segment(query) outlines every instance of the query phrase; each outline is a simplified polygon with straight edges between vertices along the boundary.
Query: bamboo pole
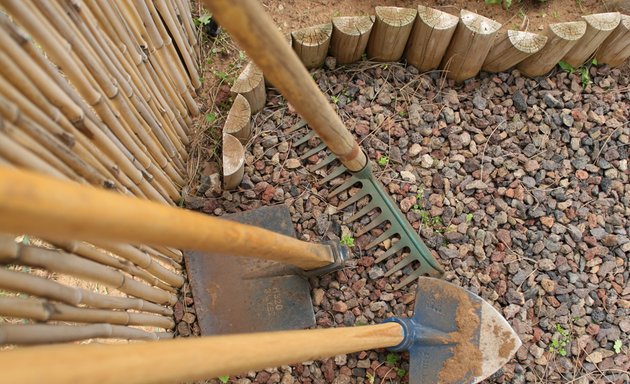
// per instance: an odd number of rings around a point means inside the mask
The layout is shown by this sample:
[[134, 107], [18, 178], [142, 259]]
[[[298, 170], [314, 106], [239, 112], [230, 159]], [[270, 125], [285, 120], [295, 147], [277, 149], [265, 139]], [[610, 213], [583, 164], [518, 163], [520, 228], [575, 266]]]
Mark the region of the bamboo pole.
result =
[[[80, 76], [83, 72], [76, 63], [65, 52], [60, 43], [63, 39], [55, 32], [47, 21], [41, 17], [38, 12], [25, 8], [25, 4], [15, 0], [8, 0], [2, 4], [5, 10], [29, 30], [45, 49], [47, 53], [62, 69], [89, 104], [97, 110], [107, 125], [121, 137], [125, 146], [131, 146], [135, 157], [145, 170], [149, 170], [152, 165], [151, 161], [129, 136], [109, 107], [108, 103], [104, 101], [103, 97], [90, 83], [86, 77]], [[149, 198], [166, 203], [164, 197], [140, 183]]]
[[[97, 338], [105, 338], [135, 340], [157, 340], [158, 336], [154, 333], [150, 333], [142, 330], [124, 326], [107, 324], [73, 325], [18, 325], [0, 324], [0, 345], [12, 344], [19, 345], [29, 345], [66, 342]], [[41, 366], [34, 370], [39, 371]]]
[[[28, 233], [46, 238], [73, 238], [79, 240], [102, 240], [147, 244], [160, 244], [188, 249], [203, 250], [234, 256], [248, 256], [288, 263], [307, 270], [324, 266], [334, 262], [330, 245], [307, 243], [260, 228], [236, 223], [176, 208], [72, 183], [62, 182], [28, 172], [0, 169], [0, 231], [16, 233]], [[151, 298], [156, 302], [171, 302], [162, 298]], [[87, 273], [96, 270], [91, 265], [85, 267]], [[84, 263], [93, 263], [86, 260], [78, 259]]]
[[262, 71], [253, 62], [249, 62], [245, 67], [233, 84], [231, 91], [236, 94], [241, 94], [249, 102], [251, 113], [254, 114], [260, 111], [264, 108], [266, 101], [266, 93], [264, 76]]
[[[101, 384], [124, 382], [128, 384], [190, 382], [225, 375], [234, 375], [270, 367], [291, 364], [359, 351], [398, 345], [403, 339], [403, 329], [397, 322], [357, 327], [288, 331], [182, 339], [144, 343], [100, 346], [90, 345], [74, 345], [44, 346], [0, 352], [0, 366], [4, 376], [9, 382], [34, 383], [45, 381], [50, 384], [73, 382]], [[38, 369], [32, 369], [33, 360], [39, 362]]]
[[330, 46], [330, 54], [335, 57], [338, 64], [349, 64], [359, 60], [364, 53], [366, 49], [371, 31], [375, 20], [369, 16], [355, 16], [353, 17], [333, 17], [332, 22], [333, 29]]
[[196, 52], [195, 48], [198, 44], [197, 38], [194, 30], [195, 30], [190, 10], [184, 4], [186, 0], [176, 0], [177, 5], [177, 9], [178, 9], [182, 17], [184, 26], [190, 46], [193, 47], [193, 52]]
[[164, 255], [179, 263], [182, 263], [183, 259], [183, 253], [178, 249], [168, 247], [164, 246], [157, 245], [152, 247], [158, 252], [160, 252]]
[[457, 26], [459, 19], [458, 17], [442, 11], [420, 5], [417, 7], [418, 15], [416, 19], [405, 50], [405, 58], [407, 62], [417, 68], [420, 72], [424, 72], [438, 68], [447, 49]]
[[6, 124], [0, 119], [0, 155], [5, 159], [14, 165], [24, 167], [59, 179], [66, 180], [67, 176], [53, 167], [43, 160], [16, 142], [3, 131]]
[[228, 190], [231, 189], [235, 189], [241, 183], [244, 173], [244, 163], [245, 151], [243, 146], [237, 138], [229, 134], [223, 134], [222, 152], [223, 180], [224, 189]]
[[150, 286], [127, 277], [122, 273], [97, 263], [68, 253], [40, 248], [31, 246], [19, 245], [20, 252], [13, 263], [27, 266], [42, 268], [49, 271], [67, 274], [103, 284], [116, 289], [124, 293], [160, 304], [173, 304], [177, 301], [176, 296], [163, 290]]
[[548, 39], [546, 44], [541, 50], [525, 59], [517, 65], [517, 69], [527, 76], [532, 77], [541, 76], [551, 71], [567, 52], [571, 50], [584, 34], [586, 30], [586, 22], [582, 21], [576, 22], [569, 22], [550, 24], [545, 32]]
[[[152, 130], [144, 119], [139, 119], [132, 109], [130, 100], [124, 96], [133, 96], [131, 89], [121, 75], [116, 84], [105, 74], [113, 74], [115, 78], [117, 71], [112, 64], [109, 71], [103, 61], [97, 60], [98, 54], [94, 54], [94, 49], [99, 46], [92, 40], [91, 48], [84, 40], [85, 36], [76, 29], [72, 29], [73, 22], [61, 12], [55, 11], [54, 2], [36, 1], [39, 12], [35, 8], [31, 7], [32, 14], [44, 16], [50, 21], [52, 27], [60, 34], [61, 38], [68, 42], [79, 59], [87, 69], [86, 76], [92, 75], [105, 96], [113, 103], [110, 108], [120, 113], [121, 126], [118, 132], [119, 138], [126, 138], [127, 145], [131, 144], [137, 158], [145, 159], [143, 166], [147, 169], [156, 168], [152, 173], [160, 187], [167, 191], [168, 195], [163, 197], [175, 200], [180, 198], [179, 192], [170, 179], [162, 173], [162, 168], [177, 174], [164, 155], [162, 147], [157, 143], [147, 131]], [[144, 153], [138, 154], [137, 151], [142, 151], [145, 145], [152, 159]], [[143, 108], [144, 116], [148, 118], [152, 116]], [[136, 107], [143, 107], [142, 103], [133, 97], [137, 102]], [[154, 130], [160, 132], [162, 131], [156, 126]], [[74, 19], [80, 25], [78, 17]], [[121, 92], [120, 86], [124, 87]], [[157, 169], [155, 164], [161, 168]]]
[[[34, 296], [40, 297], [65, 303], [74, 306], [83, 305], [95, 308], [104, 309], [127, 309], [160, 314], [167, 316], [171, 316], [173, 312], [171, 308], [162, 306], [139, 298], [121, 297], [96, 293], [83, 289], [74, 287], [70, 287], [49, 279], [15, 271], [4, 268], [0, 268], [0, 289], [18, 293], [23, 293]], [[0, 254], [6, 247], [0, 244]], [[7, 260], [12, 256], [8, 255], [1, 260]], [[18, 256], [13, 256], [12, 259], [16, 258]]]
[[501, 24], [495, 21], [477, 14], [462, 9], [460, 16], [460, 20], [442, 61], [441, 68], [447, 71], [446, 76], [451, 79], [460, 82], [475, 76], [479, 73], [486, 57], [493, 43], [497, 31], [501, 28]]
[[581, 16], [586, 23], [586, 30], [584, 34], [575, 45], [572, 49], [568, 51], [563, 60], [575, 68], [579, 67], [589, 59], [592, 59], [597, 51], [605, 40], [615, 29], [620, 24], [620, 12], [611, 12], [609, 13], [604, 13]]
[[292, 46], [298, 56], [306, 68], [310, 69], [322, 66], [326, 58], [331, 39], [332, 27], [331, 23], [327, 23], [297, 30], [291, 33], [292, 37]]
[[225, 134], [229, 134], [237, 138], [243, 144], [248, 142], [251, 132], [251, 109], [248, 100], [240, 94], [237, 94], [231, 107], [222, 130]]
[[541, 35], [521, 31], [509, 30], [504, 32], [500, 33], [484, 62], [482, 69], [489, 72], [502, 72], [514, 66], [526, 58], [542, 49], [546, 43], [548, 37]]
[[44, 299], [30, 298], [0, 297], [0, 316], [30, 319], [43, 322], [56, 321], [60, 321], [78, 323], [106, 323], [115, 325], [136, 326], [144, 326], [157, 327], [167, 329], [173, 329], [175, 325], [173, 319], [158, 315], [141, 314], [122, 311], [114, 311], [108, 310], [79, 308], [63, 304], [52, 302]]
[[630, 56], [630, 16], [626, 15], [621, 15], [621, 20], [619, 25], [608, 37], [602, 44], [596, 53], [597, 61], [601, 64], [607, 64], [613, 67], [620, 67]]
[[376, 17], [374, 25], [372, 29], [367, 47], [367, 56], [369, 60], [384, 61], [399, 61], [402, 56], [414, 23], [417, 13], [417, 9], [394, 7], [383, 7], [375, 6]]
[[172, 268], [178, 271], [184, 270], [182, 264], [181, 265], [182, 260], [181, 256], [176, 258], [167, 254], [165, 254], [145, 245], [137, 245], [137, 248], [143, 252], [146, 252], [154, 258], [168, 265]]

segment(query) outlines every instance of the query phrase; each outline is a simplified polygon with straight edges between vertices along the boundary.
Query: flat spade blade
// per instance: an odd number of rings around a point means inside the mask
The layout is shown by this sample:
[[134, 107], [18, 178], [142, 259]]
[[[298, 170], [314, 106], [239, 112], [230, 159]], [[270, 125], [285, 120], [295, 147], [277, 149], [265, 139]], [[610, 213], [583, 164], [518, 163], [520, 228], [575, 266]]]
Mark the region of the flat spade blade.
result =
[[478, 383], [494, 373], [509, 361], [521, 344], [520, 339], [502, 315], [487, 302], [478, 296], [456, 285], [435, 278], [423, 277], [418, 280], [418, 286], [413, 318], [394, 318], [386, 320], [396, 322], [402, 325], [405, 333], [405, 341], [391, 350], [398, 351], [408, 350], [410, 354], [410, 383]]
[[[314, 311], [311, 300], [309, 283], [295, 267], [275, 262], [246, 257], [233, 257], [221, 254], [192, 251], [186, 251], [184, 255], [196, 312], [202, 336], [211, 335], [302, 329], [315, 325]], [[264, 228], [281, 234], [296, 237], [288, 208], [284, 206], [271, 206], [224, 217], [227, 219]]]

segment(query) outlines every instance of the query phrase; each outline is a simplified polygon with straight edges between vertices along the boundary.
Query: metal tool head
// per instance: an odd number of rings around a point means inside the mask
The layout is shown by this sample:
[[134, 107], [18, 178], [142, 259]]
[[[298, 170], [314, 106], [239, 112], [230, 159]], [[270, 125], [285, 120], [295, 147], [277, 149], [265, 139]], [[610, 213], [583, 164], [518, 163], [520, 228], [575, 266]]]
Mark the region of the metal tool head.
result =
[[[330, 198], [356, 186], [360, 186], [360, 191], [343, 202], [336, 208], [343, 210], [368, 196], [369, 202], [349, 218], [346, 222], [351, 223], [367, 215], [374, 210], [381, 210], [372, 219], [370, 223], [359, 230], [355, 235], [360, 236], [380, 226], [388, 226], [383, 233], [367, 245], [365, 249], [370, 249], [387, 240], [398, 238], [385, 253], [379, 256], [375, 262], [378, 263], [401, 252], [408, 252], [401, 260], [386, 272], [385, 276], [389, 276], [409, 266], [406, 271], [411, 270], [393, 289], [398, 289], [414, 281], [421, 275], [440, 276], [444, 271], [419, 236], [417, 232], [409, 223], [395, 201], [391, 198], [382, 185], [373, 175], [369, 161], [363, 170], [356, 172], [350, 172], [341, 164], [331, 167], [326, 177], [320, 181], [321, 185], [340, 177], [347, 172], [351, 175], [329, 193]], [[309, 169], [313, 172], [336, 162], [336, 156], [331, 154]], [[326, 148], [325, 144], [321, 143], [312, 149], [305, 152], [300, 158], [305, 159], [318, 153]], [[292, 144], [296, 146], [303, 144], [316, 136], [314, 130], [310, 132]], [[286, 132], [291, 133], [305, 126], [305, 122], [299, 122]], [[413, 269], [412, 263], [417, 260], [419, 264]]]
[[[311, 299], [309, 283], [302, 271], [294, 267], [276, 262], [244, 257], [235, 257], [219, 254], [188, 251], [185, 254], [186, 265], [198, 320], [202, 335], [207, 335], [299, 329], [305, 328], [315, 325], [314, 312]], [[295, 237], [293, 225], [287, 206], [273, 206], [224, 217], [242, 223], [262, 227], [286, 235]]]
[[521, 341], [505, 319], [495, 308], [475, 294], [453, 284], [435, 278], [421, 277], [418, 282], [414, 314], [412, 318], [390, 318], [385, 322], [396, 322], [404, 328], [404, 339], [400, 344], [390, 349], [394, 351], [410, 351], [410, 383], [447, 383], [451, 384], [477, 383], [491, 375], [509, 361], [521, 345]]

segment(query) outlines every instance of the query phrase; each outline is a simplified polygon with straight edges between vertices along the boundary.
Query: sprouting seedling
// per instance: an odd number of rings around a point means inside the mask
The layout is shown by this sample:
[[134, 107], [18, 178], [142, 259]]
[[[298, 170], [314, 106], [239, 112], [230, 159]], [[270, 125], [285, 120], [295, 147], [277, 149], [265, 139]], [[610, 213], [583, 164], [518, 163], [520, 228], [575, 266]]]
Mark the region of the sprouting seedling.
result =
[[353, 247], [355, 242], [355, 239], [350, 235], [343, 235], [340, 242], [342, 242], [340, 243], [349, 247]]
[[623, 344], [621, 340], [619, 339], [618, 339], [614, 342], [613, 347], [613, 349], [616, 354], [622, 353], [621, 352], [621, 351]]
[[206, 121], [210, 124], [214, 123], [215, 122], [217, 117], [216, 113], [212, 112], [210, 112], [205, 115], [205, 117]]
[[377, 163], [381, 166], [386, 166], [389, 162], [389, 157], [385, 155], [382, 156], [378, 158]]
[[468, 213], [466, 216], [466, 223], [468, 223], [472, 222], [474, 215], [472, 213]]
[[340, 98], [334, 95], [331, 96], [332, 101], [336, 104], [338, 104], [340, 100], [338, 99]]
[[570, 340], [569, 331], [563, 328], [560, 324], [556, 324], [556, 332], [558, 332], [560, 336], [551, 340], [551, 344], [549, 347], [550, 352], [559, 353], [562, 357], [567, 355], [566, 345], [567, 346]]
[[221, 382], [225, 384], [228, 383], [229, 379], [229, 376], [225, 375], [221, 376], [218, 377], [218, 378]]

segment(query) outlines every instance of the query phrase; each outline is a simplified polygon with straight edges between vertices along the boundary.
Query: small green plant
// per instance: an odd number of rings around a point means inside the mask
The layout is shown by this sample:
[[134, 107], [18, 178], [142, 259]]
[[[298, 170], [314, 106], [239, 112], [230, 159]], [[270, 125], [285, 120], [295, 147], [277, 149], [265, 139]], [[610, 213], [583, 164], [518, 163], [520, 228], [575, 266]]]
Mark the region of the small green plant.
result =
[[229, 379], [229, 376], [225, 375], [223, 376], [219, 376], [218, 378], [221, 382], [225, 384], [228, 383]]
[[340, 242], [342, 242], [340, 243], [349, 247], [354, 247], [355, 243], [355, 239], [350, 235], [343, 235]]
[[468, 213], [466, 216], [466, 223], [468, 223], [472, 222], [474, 215], [472, 213]]
[[386, 166], [389, 162], [389, 157], [385, 155], [382, 156], [378, 158], [377, 163], [381, 166]]
[[366, 376], [367, 380], [369, 384], [374, 384], [375, 380], [375, 376], [372, 373], [368, 372], [367, 371]]
[[592, 82], [590, 78], [589, 70], [591, 66], [599, 64], [595, 58], [590, 61], [577, 68], [575, 68], [570, 64], [564, 61], [560, 61], [558, 64], [562, 69], [566, 71], [570, 74], [576, 73], [576, 72], [580, 74], [581, 83], [583, 87], [589, 86]]
[[394, 365], [398, 363], [399, 357], [397, 354], [393, 353], [389, 353], [386, 357], [386, 362], [392, 365]]
[[623, 344], [621, 340], [619, 339], [615, 341], [613, 345], [613, 349], [616, 354], [619, 354], [621, 351]]
[[566, 356], [567, 354], [566, 346], [567, 346], [570, 340], [570, 335], [569, 331], [563, 328], [560, 324], [556, 324], [556, 331], [560, 336], [551, 340], [551, 344], [549, 347], [549, 351], [553, 353], [557, 353], [562, 356]]
[[407, 371], [401, 368], [400, 367], [397, 371], [397, 375], [401, 378], [403, 378], [405, 376], [406, 372]]
[[405, 117], [407, 116], [407, 112], [403, 110], [402, 110], [398, 112], [399, 116], [401, 117]]
[[513, 1], [511, 0], [485, 0], [485, 3], [491, 5], [500, 5], [502, 4], [505, 9], [508, 10], [511, 6]]
[[341, 16], [341, 12], [339, 11], [334, 11], [332, 17], [337, 17]]
[[210, 14], [204, 14], [198, 17], [193, 20], [196, 27], [197, 26], [198, 27], [202, 25], [208, 25], [210, 22], [212, 18], [212, 15]]
[[335, 105], [336, 103], [336, 106], [339, 102], [339, 97], [338, 97], [334, 95], [332, 95], [331, 98]]
[[205, 115], [205, 120], [210, 124], [214, 123], [216, 121], [217, 117], [216, 113], [212, 112], [210, 112]]

